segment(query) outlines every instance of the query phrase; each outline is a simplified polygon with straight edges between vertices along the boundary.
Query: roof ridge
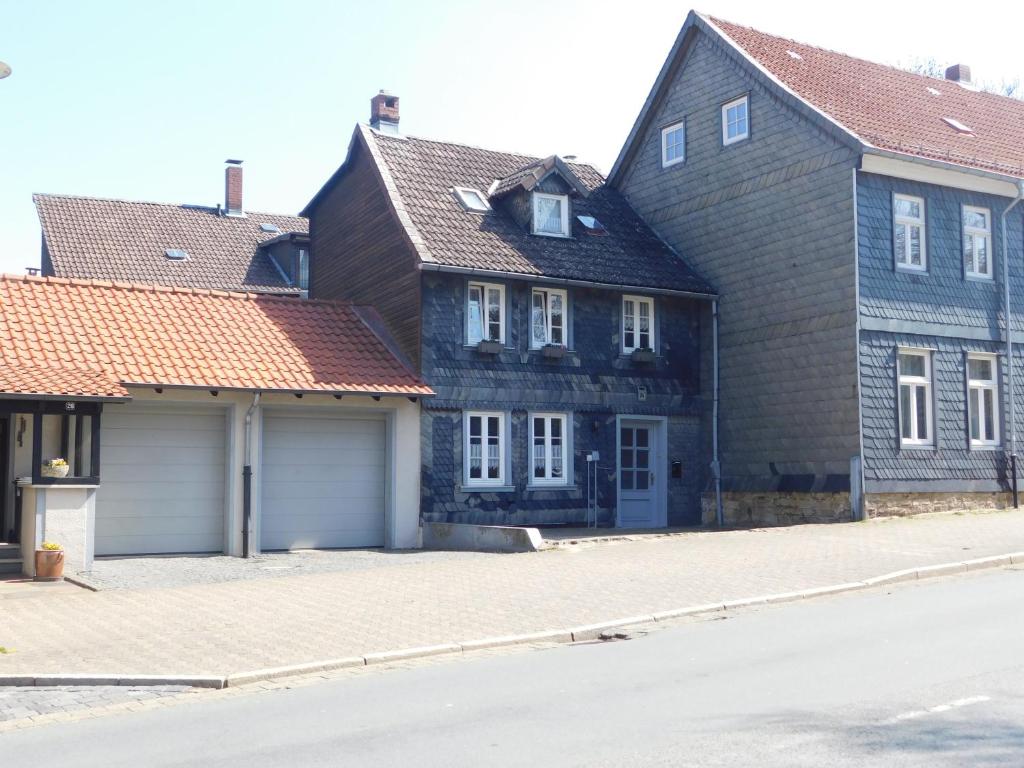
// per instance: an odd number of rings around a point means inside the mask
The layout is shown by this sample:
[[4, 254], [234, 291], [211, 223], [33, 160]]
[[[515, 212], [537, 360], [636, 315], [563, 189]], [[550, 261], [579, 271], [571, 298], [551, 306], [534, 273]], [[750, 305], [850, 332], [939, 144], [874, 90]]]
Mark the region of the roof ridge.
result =
[[[41, 199], [57, 199], [80, 200], [129, 204], [134, 205], [147, 205], [182, 209], [203, 210], [215, 212], [219, 209], [215, 206], [208, 206], [196, 203], [183, 203], [161, 202], [149, 200], [133, 200], [122, 198], [54, 193], [37, 193], [32, 194], [33, 201], [37, 202]], [[302, 219], [307, 218], [297, 214], [290, 214], [245, 210], [246, 216], [269, 216]], [[241, 217], [225, 217], [224, 218], [236, 219]]]
[[36, 283], [117, 289], [142, 293], [163, 293], [211, 296], [239, 300], [250, 300], [264, 302], [281, 302], [324, 305], [351, 309], [354, 305], [350, 302], [337, 301], [324, 299], [298, 299], [293, 296], [284, 296], [246, 291], [232, 291], [221, 289], [175, 286], [89, 278], [66, 278], [53, 276], [27, 275], [8, 273], [0, 273], [0, 283]]

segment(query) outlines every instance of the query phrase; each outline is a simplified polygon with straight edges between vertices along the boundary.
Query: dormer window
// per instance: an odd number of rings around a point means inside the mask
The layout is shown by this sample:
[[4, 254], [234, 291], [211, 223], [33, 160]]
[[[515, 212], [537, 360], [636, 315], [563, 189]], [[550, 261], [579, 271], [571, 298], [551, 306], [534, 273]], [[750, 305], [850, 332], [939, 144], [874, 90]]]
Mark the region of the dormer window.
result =
[[490, 210], [490, 206], [483, 194], [477, 190], [471, 188], [459, 187], [455, 187], [453, 190], [457, 198], [466, 210], [476, 212], [486, 212]]
[[568, 199], [567, 195], [556, 195], [544, 193], [533, 192], [533, 234], [561, 237], [568, 237], [569, 231]]

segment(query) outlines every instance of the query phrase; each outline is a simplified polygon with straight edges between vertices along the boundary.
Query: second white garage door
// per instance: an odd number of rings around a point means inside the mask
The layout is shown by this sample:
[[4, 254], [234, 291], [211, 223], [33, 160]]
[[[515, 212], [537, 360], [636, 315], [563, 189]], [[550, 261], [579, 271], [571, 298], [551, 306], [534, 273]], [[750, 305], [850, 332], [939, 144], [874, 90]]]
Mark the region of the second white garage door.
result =
[[263, 417], [261, 528], [261, 550], [384, 546], [386, 462], [386, 424], [383, 419], [328, 417], [321, 415], [305, 416], [268, 412]]
[[226, 430], [224, 412], [220, 409], [143, 408], [132, 404], [104, 408], [101, 425], [101, 483], [96, 500], [95, 549], [97, 555], [208, 552], [223, 552], [225, 497], [225, 454]]

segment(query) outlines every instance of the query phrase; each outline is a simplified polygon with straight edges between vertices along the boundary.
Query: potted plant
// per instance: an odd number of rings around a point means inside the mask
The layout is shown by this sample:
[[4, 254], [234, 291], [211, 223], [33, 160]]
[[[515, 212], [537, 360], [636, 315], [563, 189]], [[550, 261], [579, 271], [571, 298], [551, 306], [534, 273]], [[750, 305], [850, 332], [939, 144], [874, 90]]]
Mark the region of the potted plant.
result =
[[35, 553], [35, 579], [45, 581], [53, 581], [63, 579], [65, 553], [61, 545], [54, 542], [44, 541], [41, 546]]
[[502, 345], [500, 341], [496, 339], [488, 339], [479, 341], [477, 348], [481, 354], [496, 355], [500, 353], [502, 349]]
[[635, 363], [642, 363], [647, 364], [655, 362], [656, 357], [653, 349], [648, 347], [643, 348], [634, 349], [631, 355], [631, 360]]
[[69, 466], [66, 460], [62, 458], [53, 458], [43, 462], [41, 468], [41, 474], [43, 477], [56, 478], [66, 478], [69, 472]]
[[542, 355], [547, 358], [559, 359], [564, 357], [566, 353], [566, 347], [560, 344], [547, 344], [542, 347]]

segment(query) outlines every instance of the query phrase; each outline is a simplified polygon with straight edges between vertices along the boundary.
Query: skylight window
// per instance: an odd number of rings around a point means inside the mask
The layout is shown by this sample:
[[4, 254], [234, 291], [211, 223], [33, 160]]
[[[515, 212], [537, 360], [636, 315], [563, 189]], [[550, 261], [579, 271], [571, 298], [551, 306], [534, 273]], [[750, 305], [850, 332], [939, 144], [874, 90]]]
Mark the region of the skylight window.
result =
[[166, 249], [165, 254], [166, 258], [173, 261], [182, 261], [188, 259], [188, 255], [186, 251], [182, 249]]
[[461, 187], [455, 187], [454, 192], [457, 198], [466, 210], [477, 212], [485, 212], [490, 210], [490, 206], [483, 194], [476, 189]]
[[588, 234], [606, 234], [607, 231], [603, 224], [593, 216], [583, 215], [578, 215], [576, 218], [586, 230]]
[[974, 133], [972, 129], [954, 118], [949, 117], [945, 117], [941, 119], [960, 134], [972, 134]]
[[801, 60], [804, 58], [800, 54], [796, 52], [791, 50], [786, 50], [787, 54], [794, 60]]
[[272, 233], [276, 234], [281, 232], [280, 228], [276, 224], [270, 223], [263, 223], [259, 225], [262, 232], [267, 233]]
[[927, 88], [928, 93], [929, 93], [934, 96], [940, 96], [941, 92], [935, 88], [931, 87]]

